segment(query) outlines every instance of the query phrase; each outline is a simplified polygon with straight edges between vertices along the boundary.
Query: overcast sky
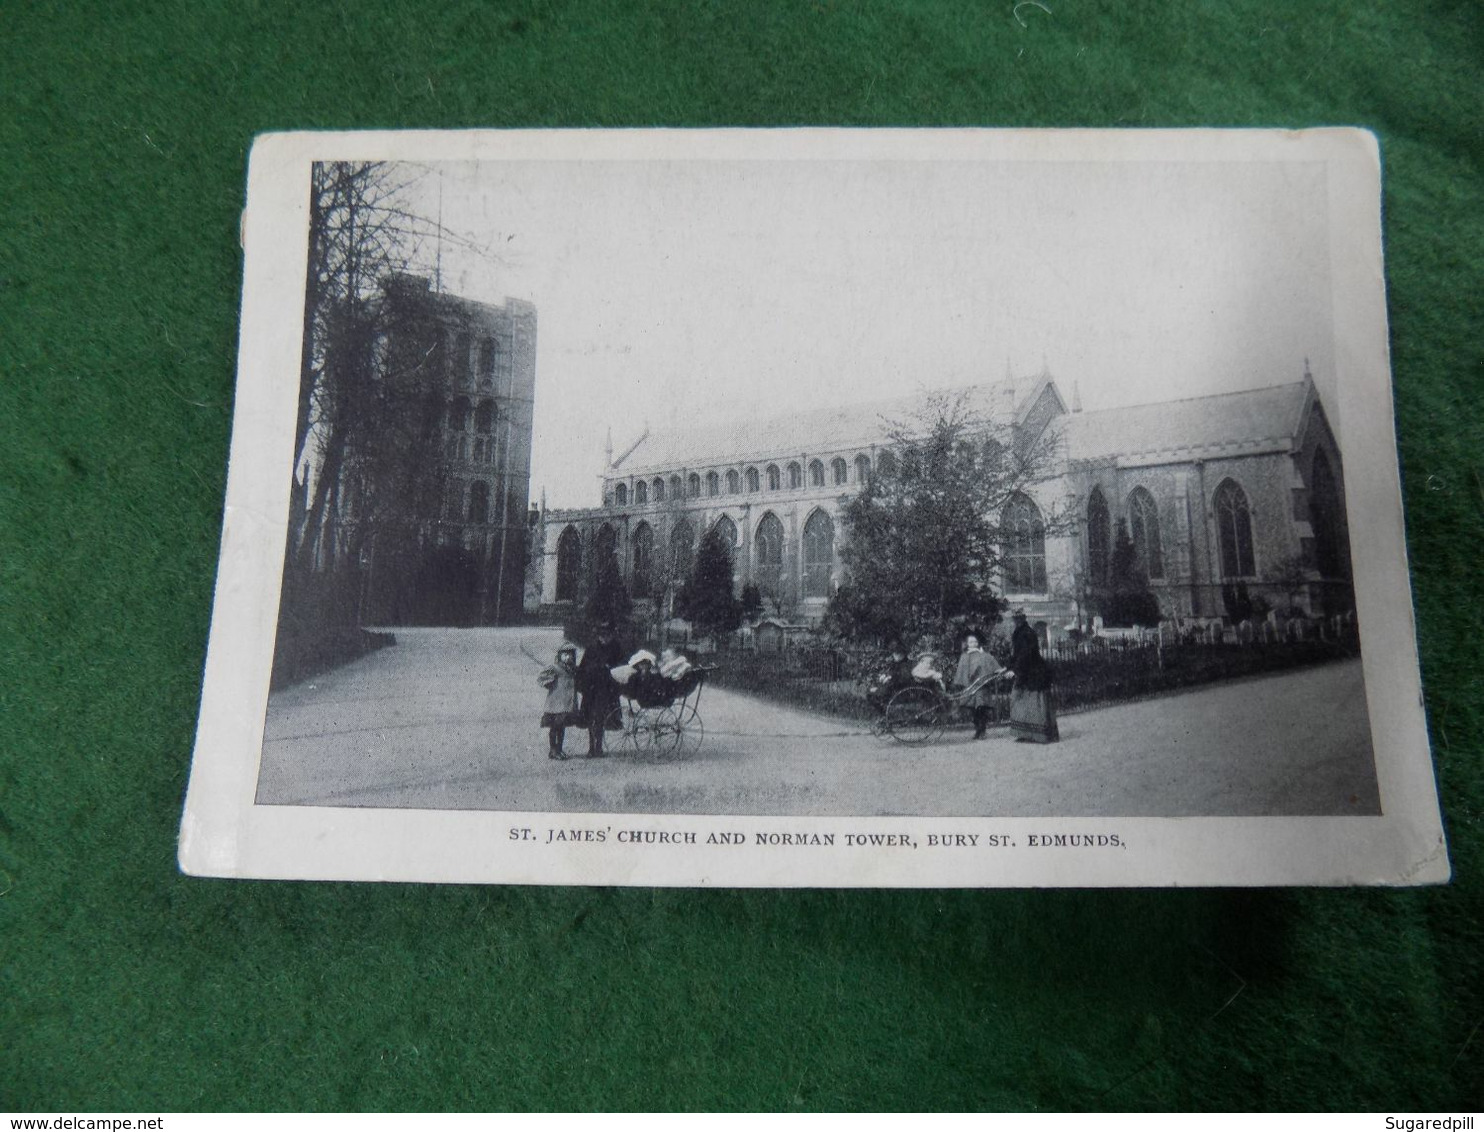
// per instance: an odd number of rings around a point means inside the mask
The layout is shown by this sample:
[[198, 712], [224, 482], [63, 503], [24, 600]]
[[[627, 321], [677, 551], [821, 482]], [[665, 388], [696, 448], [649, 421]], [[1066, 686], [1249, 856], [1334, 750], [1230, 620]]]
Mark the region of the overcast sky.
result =
[[622, 451], [648, 420], [655, 428], [711, 422], [740, 414], [766, 415], [1004, 377], [1007, 362], [1019, 376], [1038, 372], [1044, 362], [1069, 401], [1075, 382], [1087, 410], [1298, 381], [1307, 355], [1322, 397], [1334, 405], [1325, 167], [1318, 163], [734, 162], [521, 162], [431, 165], [412, 191], [416, 209], [448, 229], [473, 235], [481, 251], [442, 242], [442, 289], [491, 303], [509, 294], [535, 303], [539, 317], [532, 498], [545, 489], [552, 507], [598, 504], [606, 429]]

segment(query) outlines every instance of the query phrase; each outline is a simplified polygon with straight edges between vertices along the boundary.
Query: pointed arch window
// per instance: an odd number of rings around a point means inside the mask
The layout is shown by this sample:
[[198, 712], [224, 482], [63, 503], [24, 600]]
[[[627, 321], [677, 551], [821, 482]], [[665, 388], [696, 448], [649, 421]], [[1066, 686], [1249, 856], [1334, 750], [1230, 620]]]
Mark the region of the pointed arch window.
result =
[[610, 555], [616, 554], [617, 540], [617, 533], [614, 527], [605, 522], [600, 528], [594, 542], [594, 567], [600, 566]]
[[868, 482], [871, 472], [871, 465], [870, 458], [865, 455], [858, 455], [854, 460], [855, 467], [856, 481], [863, 485]]
[[648, 596], [651, 592], [654, 536], [652, 527], [646, 522], [641, 522], [634, 530], [632, 542], [632, 590], [635, 596]]
[[717, 519], [712, 529], [729, 553], [733, 552], [737, 544], [737, 538], [738, 534], [736, 525], [728, 516], [724, 515]]
[[759, 521], [754, 537], [754, 550], [756, 561], [756, 577], [760, 590], [778, 597], [781, 593], [784, 531], [781, 521], [770, 512]]
[[1255, 576], [1255, 568], [1250, 507], [1245, 493], [1235, 481], [1227, 479], [1218, 486], [1214, 499], [1214, 509], [1217, 525], [1222, 579]]
[[662, 502], [666, 499], [665, 480], [660, 477], [656, 477], [652, 482], [651, 489], [652, 497], [655, 502]]
[[717, 472], [713, 471], [707, 474], [706, 479], [706, 494], [710, 497], [714, 497], [718, 495], [720, 490], [720, 479]]
[[690, 473], [687, 479], [687, 496], [691, 498], [699, 497], [701, 493], [701, 480], [699, 474], [695, 473]]
[[668, 485], [668, 491], [669, 497], [673, 500], [679, 500], [683, 498], [682, 490], [682, 481], [679, 475], [673, 475], [669, 478]]
[[620, 507], [628, 505], [628, 489], [627, 484], [621, 482], [616, 484], [614, 491], [615, 504]]
[[560, 535], [557, 546], [557, 572], [555, 601], [572, 601], [577, 599], [582, 566], [582, 549], [580, 535], [576, 529], [569, 526]]
[[1161, 534], [1157, 506], [1151, 493], [1143, 487], [1137, 487], [1129, 496], [1128, 507], [1130, 536], [1135, 547], [1139, 562], [1149, 579], [1161, 579], [1165, 576], [1163, 563]]
[[830, 587], [834, 558], [834, 525], [828, 514], [817, 509], [806, 522], [803, 533], [803, 588], [805, 597], [830, 597]]
[[726, 473], [727, 494], [735, 494], [739, 492], [740, 488], [740, 475], [734, 468]]
[[750, 467], [745, 471], [746, 489], [748, 493], [757, 493], [760, 489], [760, 479], [758, 470], [754, 467]]
[[825, 471], [823, 463], [817, 459], [809, 462], [809, 482], [811, 487], [821, 487], [825, 486]]
[[682, 519], [672, 529], [670, 542], [671, 550], [672, 575], [676, 584], [683, 584], [691, 574], [695, 535], [693, 526], [688, 520]]
[[1014, 593], [1042, 593], [1047, 589], [1045, 542], [1045, 524], [1038, 507], [1026, 496], [1017, 493], [1007, 504], [1001, 518], [1002, 559], [1005, 573], [1005, 590]]
[[769, 465], [766, 469], [766, 476], [767, 490], [772, 491], [778, 491], [781, 487], [781, 476], [780, 469], [775, 465]]
[[836, 457], [831, 464], [833, 483], [836, 487], [848, 483], [848, 467], [846, 461], [840, 457]]
[[803, 479], [802, 467], [796, 462], [792, 462], [787, 466], [788, 484], [789, 489], [796, 490], [802, 487]]
[[634, 492], [634, 499], [636, 504], [646, 504], [648, 501], [648, 487], [646, 481], [640, 480], [636, 482]]
[[1090, 584], [1096, 587], [1105, 585], [1108, 581], [1111, 551], [1109, 508], [1101, 489], [1095, 486], [1089, 496], [1087, 512], [1087, 555], [1088, 577]]

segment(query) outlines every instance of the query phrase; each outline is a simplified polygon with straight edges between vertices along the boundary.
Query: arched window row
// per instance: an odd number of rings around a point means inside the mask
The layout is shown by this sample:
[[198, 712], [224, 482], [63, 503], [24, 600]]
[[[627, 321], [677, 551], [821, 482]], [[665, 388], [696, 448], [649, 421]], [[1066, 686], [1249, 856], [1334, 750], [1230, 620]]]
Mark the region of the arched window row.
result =
[[634, 481], [631, 488], [626, 481], [614, 481], [612, 496], [614, 503], [623, 507], [631, 500], [636, 504], [727, 495], [788, 491], [866, 483], [875, 471], [889, 472], [896, 467], [891, 453], [883, 451], [874, 458], [862, 452], [849, 461], [842, 457], [833, 457], [827, 465], [822, 459], [812, 459], [806, 465], [794, 460], [784, 464], [751, 465], [724, 471], [690, 472], [682, 479], [679, 474]]

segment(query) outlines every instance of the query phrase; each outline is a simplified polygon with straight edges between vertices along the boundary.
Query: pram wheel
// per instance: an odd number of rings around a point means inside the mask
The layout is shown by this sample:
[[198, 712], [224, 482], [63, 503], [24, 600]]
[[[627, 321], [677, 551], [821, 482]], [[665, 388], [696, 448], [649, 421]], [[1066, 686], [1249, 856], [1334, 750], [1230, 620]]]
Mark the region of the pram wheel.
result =
[[673, 706], [660, 710], [654, 719], [651, 728], [651, 740], [650, 753], [655, 759], [664, 760], [680, 757], [684, 752], [685, 732], [680, 710]]
[[619, 752], [626, 755], [635, 755], [647, 742], [649, 737], [648, 732], [640, 729], [638, 714], [632, 711], [626, 711], [621, 704], [613, 706], [607, 718], [605, 729], [610, 735], [610, 742], [616, 742]]

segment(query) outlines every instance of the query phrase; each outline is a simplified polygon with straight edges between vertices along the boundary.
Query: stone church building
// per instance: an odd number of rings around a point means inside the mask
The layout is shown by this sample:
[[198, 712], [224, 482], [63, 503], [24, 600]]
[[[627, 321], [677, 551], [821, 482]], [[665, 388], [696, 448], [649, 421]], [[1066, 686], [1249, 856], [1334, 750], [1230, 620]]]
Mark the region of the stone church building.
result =
[[[1068, 402], [1047, 372], [963, 390], [973, 416], [1017, 444], [1044, 443], [1051, 455], [1050, 477], [1010, 501], [999, 520], [1004, 539], [1000, 593], [1054, 632], [1092, 623], [1091, 593], [1108, 578], [1119, 524], [1127, 530], [1163, 615], [1172, 620], [1223, 618], [1233, 592], [1275, 609], [1335, 612], [1348, 607], [1351, 571], [1340, 452], [1306, 365], [1302, 380], [1250, 391], [1090, 412]], [[843, 578], [841, 509], [866, 479], [894, 459], [889, 436], [921, 406], [921, 396], [671, 432], [646, 432], [618, 453], [608, 452], [601, 506], [541, 512], [537, 517], [526, 606], [556, 620], [584, 599], [593, 563], [611, 545], [635, 599], [664, 590], [666, 575], [685, 571], [702, 534], [714, 528], [732, 550], [737, 588], [752, 581], [763, 591], [765, 610], [794, 625], [816, 625]]]

